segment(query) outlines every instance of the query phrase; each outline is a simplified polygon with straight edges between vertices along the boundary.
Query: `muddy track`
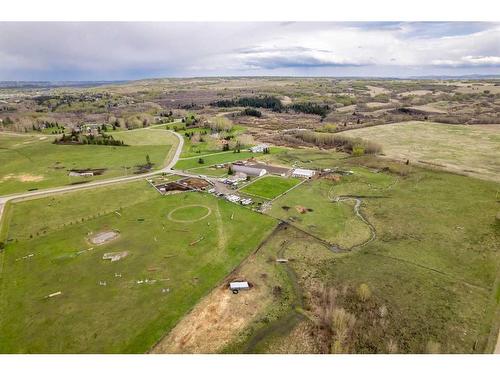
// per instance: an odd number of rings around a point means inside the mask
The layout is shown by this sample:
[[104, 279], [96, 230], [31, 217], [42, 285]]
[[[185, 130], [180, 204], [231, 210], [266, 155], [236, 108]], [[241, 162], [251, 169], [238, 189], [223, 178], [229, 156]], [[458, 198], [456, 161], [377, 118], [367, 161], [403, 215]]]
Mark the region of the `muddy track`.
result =
[[[301, 287], [297, 279], [297, 274], [288, 263], [281, 264], [285, 269], [289, 280], [292, 286], [293, 295], [293, 299], [290, 310], [275, 321], [256, 331], [249, 339], [244, 349], [243, 353], [253, 353], [257, 347], [271, 337], [284, 336], [293, 330], [293, 328], [306, 317], [300, 312], [304, 307], [304, 295]], [[332, 244], [286, 221], [282, 221], [280, 225], [277, 229], [286, 229], [287, 225], [308, 236], [313, 238], [335, 252], [346, 252], [363, 247], [377, 238], [376, 231], [372, 223], [361, 213], [360, 209], [362, 202], [361, 197], [355, 196], [338, 196], [331, 202], [339, 202], [351, 200], [355, 201], [354, 211], [355, 215], [369, 227], [371, 232], [370, 238], [349, 248], [342, 248], [338, 245]], [[286, 258], [285, 252], [288, 242], [285, 242], [276, 255], [280, 258]]]
[[[362, 213], [360, 209], [362, 202], [362, 197], [358, 196], [349, 196], [339, 196], [332, 200], [332, 203], [354, 200], [355, 201], [354, 212], [357, 217], [364, 223], [369, 227], [371, 234], [370, 238], [360, 243], [347, 248], [341, 247], [340, 245], [328, 242], [328, 241], [309, 232], [299, 227], [292, 222], [285, 220], [281, 220], [281, 222], [292, 227], [305, 234], [313, 238], [319, 242], [326, 246], [334, 252], [338, 253], [343, 252], [349, 252], [356, 249], [363, 247], [377, 238], [376, 230], [374, 226]], [[381, 196], [371, 197], [368, 198], [386, 198], [385, 196]]]
[[361, 213], [360, 208], [362, 201], [360, 197], [340, 196], [336, 198], [338, 202], [353, 200], [355, 201], [354, 211], [356, 216], [370, 228], [371, 235], [369, 239], [361, 243], [352, 246], [345, 250], [350, 251], [355, 249], [363, 247], [377, 238], [376, 230], [373, 224]]
[[[284, 267], [291, 285], [292, 287], [293, 298], [290, 309], [286, 312], [281, 317], [255, 332], [248, 341], [243, 351], [245, 353], [253, 353], [259, 344], [265, 342], [269, 337], [284, 336], [290, 332], [305, 317], [298, 311], [304, 309], [304, 295], [301, 287], [298, 281], [297, 275], [289, 263], [283, 263], [279, 265]], [[289, 241], [286, 241], [277, 253], [278, 258], [285, 258], [285, 251]], [[287, 227], [282, 225], [280, 229], [285, 230]]]

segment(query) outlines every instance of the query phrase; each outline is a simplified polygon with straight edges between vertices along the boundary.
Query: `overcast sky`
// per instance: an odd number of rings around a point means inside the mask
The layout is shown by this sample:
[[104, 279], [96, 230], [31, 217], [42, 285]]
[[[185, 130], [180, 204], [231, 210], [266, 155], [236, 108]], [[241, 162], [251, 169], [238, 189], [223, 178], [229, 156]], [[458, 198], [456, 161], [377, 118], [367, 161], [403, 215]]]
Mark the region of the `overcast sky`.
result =
[[114, 80], [162, 77], [181, 77], [231, 75], [366, 76], [404, 77], [430, 75], [500, 74], [500, 23], [456, 23], [452, 22], [432, 23], [376, 22], [364, 23], [127, 23], [0, 23], [0, 80]]

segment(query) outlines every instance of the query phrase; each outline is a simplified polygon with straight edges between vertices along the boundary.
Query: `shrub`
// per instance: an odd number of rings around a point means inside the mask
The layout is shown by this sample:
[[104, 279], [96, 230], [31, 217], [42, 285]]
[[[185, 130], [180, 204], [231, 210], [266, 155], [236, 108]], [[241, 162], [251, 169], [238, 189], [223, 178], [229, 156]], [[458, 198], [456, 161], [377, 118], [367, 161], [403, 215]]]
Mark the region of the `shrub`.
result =
[[361, 283], [357, 289], [357, 294], [359, 298], [362, 302], [366, 302], [371, 296], [371, 291], [368, 285], [364, 283]]
[[284, 139], [289, 140], [294, 137], [307, 143], [313, 144], [320, 147], [337, 147], [342, 149], [347, 152], [352, 153], [355, 147], [361, 147], [364, 149], [363, 154], [376, 154], [381, 152], [381, 146], [375, 143], [357, 138], [351, 138], [336, 134], [331, 134], [308, 131], [301, 131], [290, 135], [288, 134], [284, 136]]
[[262, 117], [262, 113], [258, 110], [254, 108], [245, 108], [241, 113], [240, 111], [240, 115], [245, 116], [251, 116], [259, 118]]
[[320, 132], [328, 133], [332, 133], [336, 132], [337, 128], [337, 125], [333, 124], [326, 124], [317, 130]]
[[364, 155], [365, 151], [364, 147], [360, 145], [355, 145], [354, 147], [353, 145], [352, 154], [354, 156], [360, 156]]

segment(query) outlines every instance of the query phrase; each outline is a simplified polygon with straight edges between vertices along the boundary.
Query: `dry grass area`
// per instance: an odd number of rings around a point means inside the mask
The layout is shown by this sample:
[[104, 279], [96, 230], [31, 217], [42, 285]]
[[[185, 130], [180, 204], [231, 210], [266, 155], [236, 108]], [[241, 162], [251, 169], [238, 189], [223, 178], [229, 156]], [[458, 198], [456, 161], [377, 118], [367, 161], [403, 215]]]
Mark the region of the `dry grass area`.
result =
[[368, 88], [371, 96], [373, 96], [381, 94], [386, 94], [390, 93], [390, 91], [382, 87], [367, 85], [366, 87]]
[[[273, 287], [276, 281], [273, 272], [267, 269], [276, 265], [274, 261], [269, 262], [267, 248], [252, 255], [237, 269], [226, 278], [222, 284], [212, 291], [196, 305], [194, 309], [181, 320], [169, 334], [165, 337], [153, 348], [152, 353], [215, 353], [219, 352], [234, 339], [255, 319], [264, 313], [266, 309], [273, 301]], [[234, 294], [228, 289], [228, 283], [234, 280], [247, 280], [251, 285], [251, 289]]]
[[498, 86], [494, 84], [488, 83], [484, 83], [486, 84], [471, 84], [459, 87], [456, 91], [456, 92], [465, 94], [476, 93], [481, 93], [488, 92], [494, 94], [499, 94], [500, 92], [500, 86]]
[[29, 173], [17, 174], [10, 173], [2, 177], [1, 181], [13, 180], [17, 180], [21, 182], [38, 182], [44, 180], [44, 176], [39, 175], [27, 174]]
[[409, 96], [421, 96], [429, 94], [432, 94], [432, 91], [428, 90], [413, 90], [411, 91], [405, 92], [400, 94], [400, 96], [404, 97]]
[[204, 299], [173, 329], [169, 335], [159, 342], [152, 352], [157, 353], [216, 353], [232, 340], [237, 332], [241, 331], [261, 310], [269, 296], [269, 291], [264, 287], [256, 286], [249, 290], [234, 294], [223, 284], [213, 291]]
[[365, 138], [382, 145], [384, 154], [388, 157], [400, 160], [405, 160], [409, 159], [411, 163], [418, 163], [446, 169], [455, 172], [489, 180], [500, 181], [500, 125], [453, 125], [425, 122], [412, 122], [399, 123], [353, 130], [344, 133], [348, 136]]

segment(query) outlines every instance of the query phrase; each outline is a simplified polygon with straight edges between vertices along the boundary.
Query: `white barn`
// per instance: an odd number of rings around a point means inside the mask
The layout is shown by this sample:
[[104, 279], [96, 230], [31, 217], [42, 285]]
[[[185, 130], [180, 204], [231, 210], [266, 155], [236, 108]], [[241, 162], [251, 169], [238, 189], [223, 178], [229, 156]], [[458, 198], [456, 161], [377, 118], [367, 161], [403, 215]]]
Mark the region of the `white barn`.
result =
[[292, 171], [292, 177], [304, 178], [308, 178], [308, 179], [312, 178], [315, 174], [316, 172], [313, 170], [297, 168]]
[[237, 173], [243, 173], [247, 175], [248, 176], [257, 176], [259, 177], [264, 175], [268, 172], [267, 171], [266, 169], [247, 166], [237, 164], [233, 164], [232, 166], [232, 170]]

